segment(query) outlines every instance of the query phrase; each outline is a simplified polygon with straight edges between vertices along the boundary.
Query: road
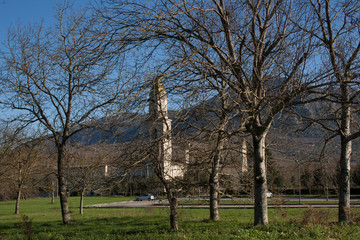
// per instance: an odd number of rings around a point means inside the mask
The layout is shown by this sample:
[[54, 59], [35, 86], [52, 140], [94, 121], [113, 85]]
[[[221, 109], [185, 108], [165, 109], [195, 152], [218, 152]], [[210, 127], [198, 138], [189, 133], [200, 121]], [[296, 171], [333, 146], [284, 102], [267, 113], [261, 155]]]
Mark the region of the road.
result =
[[[84, 206], [87, 208], [144, 208], [148, 207], [161, 208], [168, 208], [169, 206], [167, 200], [156, 200], [152, 201], [130, 201], [109, 203], [92, 205]], [[254, 205], [250, 204], [220, 204], [219, 208], [224, 209], [252, 209]], [[307, 204], [287, 204], [283, 205], [279, 204], [269, 204], [267, 208], [277, 208], [281, 207], [288, 208], [307, 208], [310, 206]], [[209, 205], [195, 205], [197, 204], [190, 205], [179, 205], [179, 208], [198, 209], [204, 209], [209, 208]], [[336, 208], [339, 206], [336, 204], [311, 204], [312, 207], [317, 208]], [[356, 207], [356, 208], [360, 207], [360, 199], [353, 199], [351, 206], [352, 208]], [[324, 199], [304, 198], [303, 197], [302, 201], [324, 201]], [[297, 198], [286, 198], [287, 201], [297, 201]], [[337, 199], [329, 199], [329, 201], [337, 201]], [[188, 198], [184, 199], [178, 199], [181, 200], [188, 200]], [[231, 199], [227, 200], [221, 200], [224, 201], [231, 201]], [[276, 201], [276, 198], [272, 199]], [[197, 200], [196, 198], [192, 200]], [[245, 200], [244, 198], [240, 200]]]

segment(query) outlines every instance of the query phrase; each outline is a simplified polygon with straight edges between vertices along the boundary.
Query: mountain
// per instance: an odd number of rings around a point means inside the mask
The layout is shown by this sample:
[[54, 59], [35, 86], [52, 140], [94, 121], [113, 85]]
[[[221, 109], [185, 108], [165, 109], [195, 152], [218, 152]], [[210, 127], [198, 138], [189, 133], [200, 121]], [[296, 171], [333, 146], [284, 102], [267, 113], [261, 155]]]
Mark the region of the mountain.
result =
[[[286, 163], [293, 164], [295, 160], [306, 161], [318, 161], [320, 153], [324, 146], [324, 139], [331, 135], [318, 125], [309, 123], [311, 122], [306, 118], [318, 118], [323, 114], [328, 114], [324, 103], [316, 102], [294, 107], [291, 111], [284, 111], [278, 114], [274, 122], [267, 138], [267, 146], [272, 152], [273, 157], [276, 161]], [[147, 138], [147, 134], [146, 123], [147, 115], [138, 113], [128, 113], [117, 117], [105, 118], [99, 119], [96, 124], [96, 128], [85, 130], [75, 135], [72, 140], [80, 142], [84, 144], [95, 144], [101, 142], [105, 142], [109, 144], [130, 142], [142, 138]], [[168, 111], [169, 117], [172, 121], [173, 133], [185, 137], [193, 136], [199, 134], [195, 127], [189, 127], [189, 124], [197, 127], [210, 126], [210, 122], [216, 122], [216, 117], [214, 112], [208, 112], [204, 118], [204, 112], [199, 110], [199, 106], [187, 109], [183, 109], [178, 111]], [[326, 156], [329, 161], [337, 161], [340, 153], [340, 147], [339, 138], [335, 138], [329, 142], [325, 152]], [[353, 152], [352, 163], [360, 162], [359, 154], [359, 139], [353, 142]], [[206, 103], [215, 107], [218, 103], [217, 99], [213, 99]], [[239, 118], [234, 118], [232, 125], [238, 125]]]

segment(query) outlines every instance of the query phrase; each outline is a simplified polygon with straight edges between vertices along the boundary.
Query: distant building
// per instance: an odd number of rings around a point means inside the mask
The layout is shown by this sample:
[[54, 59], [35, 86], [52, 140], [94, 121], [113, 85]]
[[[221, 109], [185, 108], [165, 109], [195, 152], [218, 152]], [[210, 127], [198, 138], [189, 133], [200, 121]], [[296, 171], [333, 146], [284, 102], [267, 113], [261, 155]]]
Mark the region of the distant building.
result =
[[159, 154], [161, 157], [161, 166], [164, 173], [165, 179], [170, 179], [178, 177], [183, 177], [185, 171], [184, 167], [174, 163], [172, 159], [172, 151], [171, 128], [171, 121], [168, 117], [167, 104], [167, 94], [163, 85], [162, 86], [161, 78], [156, 78], [153, 82], [149, 97], [149, 109], [148, 128], [150, 140], [159, 146]]

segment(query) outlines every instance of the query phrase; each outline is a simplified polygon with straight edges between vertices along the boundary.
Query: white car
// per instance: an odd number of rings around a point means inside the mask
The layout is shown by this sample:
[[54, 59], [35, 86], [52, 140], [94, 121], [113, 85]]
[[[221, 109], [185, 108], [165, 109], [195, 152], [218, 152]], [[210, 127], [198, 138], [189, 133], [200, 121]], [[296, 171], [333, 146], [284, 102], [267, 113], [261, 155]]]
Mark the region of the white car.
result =
[[142, 195], [135, 198], [137, 199], [134, 200], [138, 201], [149, 200], [147, 201], [155, 200], [155, 199], [154, 195], [149, 193], [146, 193]]
[[267, 191], [266, 193], [266, 197], [269, 198], [271, 198], [273, 194], [271, 193], [273, 192]]

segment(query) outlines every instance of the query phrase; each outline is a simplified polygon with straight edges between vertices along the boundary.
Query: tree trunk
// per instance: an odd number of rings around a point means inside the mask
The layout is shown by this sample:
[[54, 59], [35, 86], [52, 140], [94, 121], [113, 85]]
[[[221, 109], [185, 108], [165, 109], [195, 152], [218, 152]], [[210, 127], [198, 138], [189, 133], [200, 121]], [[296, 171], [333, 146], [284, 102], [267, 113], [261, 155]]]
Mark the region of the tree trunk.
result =
[[248, 171], [248, 167], [247, 150], [247, 141], [245, 137], [244, 137], [242, 141], [241, 152], [241, 173], [249, 172]]
[[254, 208], [254, 225], [263, 225], [268, 224], [267, 198], [266, 194], [267, 188], [266, 169], [265, 146], [265, 142], [266, 134], [260, 134], [256, 135], [253, 135], [254, 155], [254, 201], [255, 199]]
[[61, 210], [62, 214], [63, 224], [69, 225], [71, 224], [71, 220], [70, 213], [68, 206], [67, 193], [66, 183], [65, 176], [64, 172], [65, 170], [63, 155], [63, 151], [64, 151], [63, 147], [59, 147], [58, 150], [58, 180], [59, 190], [60, 200]]
[[19, 208], [21, 197], [21, 189], [20, 188], [17, 192], [17, 195], [15, 209], [15, 214], [19, 214]]
[[170, 221], [171, 229], [174, 230], [178, 230], [178, 200], [171, 189], [172, 189], [170, 182], [167, 181], [162, 173], [162, 172], [159, 167], [156, 170], [155, 168], [155, 172], [159, 179], [162, 183], [164, 187], [166, 194], [168, 200], [170, 205]]
[[161, 167], [158, 162], [154, 170], [161, 183], [162, 183], [165, 190], [166, 195], [170, 205], [170, 223], [172, 230], [178, 230], [178, 201], [172, 189], [171, 183], [167, 180], [166, 180]]
[[210, 178], [210, 220], [219, 221], [220, 217], [219, 216], [218, 199], [219, 195], [219, 186], [218, 173], [211, 173]]
[[342, 139], [344, 138], [342, 135], [341, 140], [341, 148], [340, 169], [341, 173], [340, 177], [339, 186], [339, 218], [339, 222], [347, 222], [351, 219], [349, 219], [350, 209], [350, 158], [352, 147], [351, 141], [347, 141]]
[[173, 198], [169, 199], [170, 205], [170, 220], [171, 228], [174, 230], [178, 230], [178, 201], [176, 197], [171, 197]]
[[220, 132], [217, 141], [216, 151], [214, 156], [212, 160], [212, 164], [210, 176], [209, 180], [210, 190], [210, 220], [219, 221], [220, 218], [219, 213], [219, 182], [220, 162], [224, 143], [224, 139]]
[[53, 180], [52, 182], [52, 191], [51, 200], [51, 204], [54, 204], [55, 202], [55, 192], [56, 190], [55, 185]]
[[338, 222], [347, 222], [351, 219], [349, 217], [350, 211], [350, 164], [352, 148], [352, 142], [346, 138], [351, 134], [350, 130], [351, 108], [349, 101], [349, 94], [348, 87], [346, 83], [342, 83], [341, 86], [342, 107], [341, 120], [341, 145], [340, 168], [341, 172], [339, 186], [339, 208]]
[[218, 173], [211, 173], [210, 178], [210, 220], [219, 221], [220, 218], [219, 213], [218, 199], [219, 195], [219, 186]]
[[51, 204], [54, 204], [55, 202], [55, 189], [53, 189], [52, 192], [51, 200]]
[[82, 216], [83, 212], [83, 203], [85, 191], [85, 187], [83, 187], [81, 192], [80, 201], [80, 213]]

